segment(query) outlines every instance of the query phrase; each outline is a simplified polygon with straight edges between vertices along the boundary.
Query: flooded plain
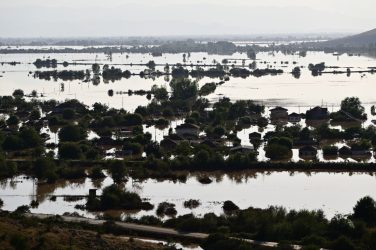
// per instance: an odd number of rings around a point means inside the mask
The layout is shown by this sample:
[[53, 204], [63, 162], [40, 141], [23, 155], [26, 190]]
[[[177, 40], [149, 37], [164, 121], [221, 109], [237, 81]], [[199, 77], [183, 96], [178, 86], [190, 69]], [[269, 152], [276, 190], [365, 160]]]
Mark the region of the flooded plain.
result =
[[[210, 177], [215, 181], [208, 185], [203, 185], [197, 180], [197, 176], [190, 176], [185, 183], [153, 180], [138, 182], [131, 179], [125, 184], [125, 189], [136, 192], [156, 206], [161, 202], [167, 201], [175, 204], [179, 215], [193, 213], [199, 216], [209, 212], [222, 214], [222, 202], [229, 199], [243, 209], [251, 206], [265, 208], [271, 205], [285, 207], [289, 209], [322, 209], [329, 218], [337, 213], [346, 214], [352, 212], [352, 207], [359, 198], [369, 195], [376, 199], [376, 177], [368, 173], [311, 173], [271, 172], [269, 173], [239, 173], [232, 175], [219, 174]], [[313, 77], [307, 67], [311, 63], [315, 64], [323, 62], [338, 70], [365, 70], [376, 67], [376, 59], [362, 55], [335, 55], [322, 52], [308, 52], [304, 58], [296, 54], [270, 53], [257, 53], [257, 67], [283, 69], [285, 73], [275, 76], [239, 78], [231, 78], [223, 84], [218, 86], [215, 92], [207, 97], [213, 102], [225, 96], [235, 100], [256, 100], [269, 108], [277, 105], [288, 108], [290, 112], [303, 112], [312, 107], [319, 105], [328, 107], [330, 111], [337, 111], [341, 100], [349, 96], [359, 97], [366, 109], [369, 119], [363, 126], [371, 125], [370, 107], [376, 104], [376, 74], [325, 74]], [[50, 58], [62, 62], [66, 61], [71, 64], [67, 67], [58, 64], [57, 70], [83, 70], [90, 69], [93, 63], [107, 64], [136, 73], [145, 70], [146, 66], [137, 66], [129, 64], [144, 64], [151, 60], [161, 65], [167, 64], [214, 64], [226, 59], [232, 64], [242, 64], [248, 55], [237, 53], [230, 56], [222, 55], [210, 55], [206, 53], [191, 53], [187, 60], [183, 62], [183, 54], [165, 54], [161, 57], [154, 57], [148, 54], [114, 54], [110, 60], [105, 54], [44, 54], [0, 54], [0, 62], [22, 62], [14, 66], [7, 64], [0, 64], [0, 95], [11, 95], [15, 89], [23, 89], [26, 94], [34, 90], [43, 95], [42, 100], [54, 99], [58, 100], [77, 99], [89, 106], [97, 102], [106, 103], [109, 107], [122, 108], [132, 112], [140, 105], [146, 105], [150, 102], [145, 96], [116, 94], [121, 91], [136, 90], [150, 90], [154, 84], [168, 87], [169, 80], [164, 77], [144, 78], [137, 76], [112, 82], [101, 81], [97, 86], [89, 82], [75, 81], [51, 81], [41, 80], [33, 77], [33, 72], [37, 70], [33, 63], [37, 58], [45, 59]], [[36, 180], [22, 176], [1, 181], [0, 197], [4, 202], [3, 209], [13, 210], [22, 205], [28, 205], [34, 199], [39, 200], [39, 207], [30, 209], [33, 212], [55, 214], [62, 214], [66, 212], [77, 212], [82, 215], [92, 217], [98, 215], [76, 209], [76, 205], [85, 203], [84, 199], [77, 201], [65, 201], [63, 197], [57, 197], [55, 202], [50, 197], [69, 194], [87, 195], [90, 188], [97, 188], [99, 195], [101, 189], [113, 183], [112, 179], [108, 177], [101, 182], [93, 182], [90, 178], [74, 181], [66, 181], [53, 184], [37, 184]], [[168, 128], [161, 130], [154, 127], [144, 128], [149, 131], [156, 141], [160, 141], [168, 132]], [[249, 144], [248, 134], [259, 130], [256, 126], [237, 132], [244, 145]], [[198, 199], [202, 204], [197, 209], [191, 210], [183, 207], [183, 202], [189, 199]], [[155, 209], [151, 211], [136, 211], [132, 213], [116, 212], [124, 216], [131, 215], [138, 217], [145, 215], [155, 215]], [[302, 74], [298, 80], [289, 73], [296, 66], [302, 67]], [[200, 86], [210, 82], [219, 82], [219, 79], [205, 77], [198, 80]], [[298, 152], [294, 148], [292, 161], [299, 161]], [[259, 160], [265, 160], [265, 156], [260, 149]], [[183, 121], [179, 120], [171, 123], [172, 128]], [[270, 125], [262, 133], [273, 130], [274, 126]], [[114, 90], [114, 96], [108, 96], [108, 90]], [[318, 160], [324, 160], [320, 150]], [[56, 132], [51, 140], [56, 142]], [[157, 66], [158, 70], [163, 71], [163, 66]], [[375, 162], [372, 156], [367, 162]], [[335, 161], [346, 161], [340, 158]], [[304, 120], [300, 124], [306, 126]], [[64, 90], [60, 89], [63, 82]], [[336, 143], [341, 147], [341, 142]]]

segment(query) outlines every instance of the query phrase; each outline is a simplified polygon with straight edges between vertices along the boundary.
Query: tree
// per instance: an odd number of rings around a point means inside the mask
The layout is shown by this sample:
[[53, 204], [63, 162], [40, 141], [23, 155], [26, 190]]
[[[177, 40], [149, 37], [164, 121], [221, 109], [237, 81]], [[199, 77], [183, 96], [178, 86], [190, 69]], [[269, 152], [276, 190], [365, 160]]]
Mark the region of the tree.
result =
[[162, 87], [158, 87], [157, 85], [153, 85], [152, 90], [151, 88], [151, 93], [153, 94], [155, 99], [159, 101], [166, 100], [168, 99], [168, 92], [166, 88]]
[[94, 74], [99, 74], [100, 69], [100, 65], [96, 63], [92, 65], [92, 70]]
[[36, 109], [32, 110], [30, 114], [29, 119], [33, 121], [39, 120], [41, 116], [40, 113], [40, 111]]
[[58, 136], [59, 134], [59, 140], [62, 142], [66, 142], [70, 141], [75, 142], [79, 141], [84, 140], [87, 138], [87, 131], [82, 127], [78, 125], [67, 125], [60, 130]]
[[6, 122], [8, 126], [14, 126], [18, 125], [19, 121], [20, 122], [19, 118], [15, 115], [11, 115], [7, 120]]
[[43, 144], [42, 140], [39, 134], [34, 128], [30, 127], [24, 127], [20, 129], [20, 133], [19, 136], [21, 139], [23, 143], [23, 147], [26, 148], [32, 148], [40, 146]]
[[365, 109], [361, 104], [359, 98], [355, 97], [346, 97], [341, 103], [341, 110], [346, 112], [350, 114], [354, 117], [358, 119], [366, 119], [366, 114], [364, 113]]
[[292, 70], [292, 74], [295, 78], [299, 79], [301, 75], [301, 71], [300, 67], [296, 67]]
[[249, 59], [256, 60], [256, 54], [254, 50], [252, 49], [248, 49], [247, 54], [247, 56]]
[[224, 128], [220, 126], [216, 126], [213, 130], [213, 134], [215, 138], [220, 138], [225, 135], [226, 131], [225, 128]]
[[24, 91], [20, 89], [16, 89], [16, 91], [15, 89], [12, 95], [15, 97], [21, 98], [24, 97]]
[[170, 82], [170, 86], [172, 90], [172, 97], [176, 100], [185, 100], [193, 98], [195, 99], [197, 97], [198, 91], [198, 87], [197, 82], [194, 82], [189, 79], [185, 78], [175, 78]]
[[272, 160], [279, 160], [291, 158], [292, 152], [288, 147], [278, 144], [268, 144], [266, 147], [265, 152], [266, 150], [266, 157], [270, 158]]
[[126, 169], [123, 161], [117, 160], [113, 160], [115, 161], [111, 161], [109, 165], [109, 169], [113, 179], [114, 179], [115, 182], [119, 182], [124, 179], [124, 178], [126, 174]]
[[199, 152], [194, 155], [194, 161], [197, 165], [201, 165], [201, 167], [207, 165], [210, 159], [210, 155], [208, 151], [206, 150], [200, 150]]
[[357, 203], [353, 209], [354, 212], [352, 216], [355, 219], [361, 220], [365, 222], [370, 225], [375, 226], [376, 224], [376, 202], [370, 196], [366, 196], [366, 197], [360, 199]]
[[59, 154], [59, 157], [62, 159], [72, 159], [76, 160], [84, 158], [83, 157], [83, 153], [80, 147], [75, 143], [69, 142], [65, 142], [67, 143], [60, 143], [58, 150]]
[[36, 160], [34, 164], [34, 170], [37, 177], [42, 179], [46, 179], [55, 178], [56, 176], [56, 165], [53, 159], [47, 158], [40, 158]]

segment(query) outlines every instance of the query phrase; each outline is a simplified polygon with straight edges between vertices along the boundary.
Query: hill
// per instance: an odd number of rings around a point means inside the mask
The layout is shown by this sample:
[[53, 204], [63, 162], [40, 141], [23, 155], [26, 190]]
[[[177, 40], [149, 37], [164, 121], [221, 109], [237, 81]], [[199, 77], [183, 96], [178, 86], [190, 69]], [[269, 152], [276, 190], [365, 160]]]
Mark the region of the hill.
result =
[[328, 46], [333, 46], [354, 47], [363, 47], [376, 44], [376, 29], [375, 29], [355, 35], [342, 38], [338, 39], [331, 40], [323, 43], [323, 45]]

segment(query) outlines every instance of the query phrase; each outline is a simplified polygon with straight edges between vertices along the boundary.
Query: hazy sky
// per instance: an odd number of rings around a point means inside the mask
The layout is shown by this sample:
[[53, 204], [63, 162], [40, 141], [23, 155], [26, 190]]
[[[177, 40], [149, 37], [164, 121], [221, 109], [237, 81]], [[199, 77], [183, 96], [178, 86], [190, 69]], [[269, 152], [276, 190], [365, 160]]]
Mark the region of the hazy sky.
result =
[[357, 32], [376, 28], [376, 17], [374, 13], [376, 6], [376, 0], [214, 0], [0, 0], [0, 37], [30, 37], [105, 36], [163, 35], [210, 35], [233, 34], [267, 34], [296, 33], [347, 32]]

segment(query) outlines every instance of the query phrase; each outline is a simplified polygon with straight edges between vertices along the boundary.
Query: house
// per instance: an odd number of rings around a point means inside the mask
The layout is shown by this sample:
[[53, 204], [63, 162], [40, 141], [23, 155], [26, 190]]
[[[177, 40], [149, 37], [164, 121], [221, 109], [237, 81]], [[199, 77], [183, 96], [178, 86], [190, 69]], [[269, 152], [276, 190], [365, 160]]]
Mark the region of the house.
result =
[[288, 114], [288, 121], [292, 123], [299, 123], [301, 120], [301, 115], [294, 112], [295, 113], [291, 113], [289, 116]]
[[293, 144], [293, 145], [298, 147], [303, 146], [315, 146], [319, 144], [317, 141], [312, 138], [304, 139], [302, 139], [298, 138], [300, 139], [294, 139]]
[[231, 148], [230, 151], [232, 153], [238, 153], [236, 152], [245, 153], [249, 153], [254, 152], [254, 147], [252, 145], [246, 146], [245, 146], [239, 145], [241, 146], [236, 146]]
[[329, 119], [329, 113], [327, 108], [318, 107], [318, 106], [316, 107], [311, 109], [306, 112], [306, 119], [309, 120], [325, 120]]
[[133, 154], [133, 150], [131, 149], [126, 149], [124, 150], [117, 150], [115, 151], [115, 155], [117, 158], [121, 158], [129, 156], [132, 156]]
[[176, 134], [168, 134], [170, 135], [164, 137], [166, 140], [167, 138], [174, 141], [184, 141], [184, 138]]
[[200, 129], [198, 125], [188, 123], [184, 123], [176, 127], [175, 130], [177, 135], [183, 137], [198, 137], [199, 135]]
[[107, 148], [118, 147], [122, 145], [122, 142], [120, 141], [115, 140], [108, 136], [104, 136], [104, 137], [97, 138], [92, 140], [94, 145], [101, 147]]
[[352, 149], [351, 152], [352, 156], [364, 157], [368, 157], [373, 155], [372, 154], [369, 150], [359, 149]]
[[317, 154], [317, 149], [315, 147], [311, 146], [305, 146], [299, 149], [299, 156], [302, 158], [315, 158]]
[[201, 142], [200, 145], [205, 145], [209, 147], [215, 149], [213, 148], [217, 148], [220, 144], [218, 142], [211, 140], [205, 140]]
[[273, 120], [287, 120], [288, 118], [288, 110], [284, 108], [280, 107], [276, 107], [276, 108], [270, 110], [270, 118]]
[[249, 139], [252, 140], [261, 140], [262, 136], [261, 133], [255, 132], [249, 134]]
[[169, 151], [170, 150], [174, 150], [178, 146], [178, 142], [175, 141], [169, 138], [164, 138], [160, 143], [161, 148], [162, 148]]
[[116, 136], [120, 138], [128, 138], [132, 136], [133, 134], [132, 130], [129, 129], [131, 128], [119, 128], [119, 129], [115, 131]]

